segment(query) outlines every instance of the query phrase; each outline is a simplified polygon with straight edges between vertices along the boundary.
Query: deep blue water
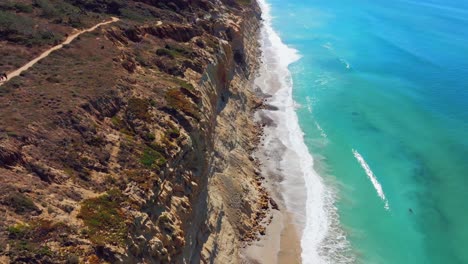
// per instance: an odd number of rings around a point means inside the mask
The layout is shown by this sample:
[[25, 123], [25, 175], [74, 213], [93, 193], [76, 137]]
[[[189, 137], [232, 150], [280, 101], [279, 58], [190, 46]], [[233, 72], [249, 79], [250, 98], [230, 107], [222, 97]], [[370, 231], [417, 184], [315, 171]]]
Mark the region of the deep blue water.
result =
[[[307, 145], [315, 161], [315, 166], [330, 188], [335, 188], [341, 225], [346, 234], [358, 263], [468, 263], [468, 166], [468, 1], [445, 1], [319, 0], [269, 0], [274, 18], [274, 26], [286, 44], [298, 50], [303, 58], [290, 66], [294, 82], [294, 99], [302, 106], [297, 110]], [[380, 196], [378, 186], [382, 188]]]

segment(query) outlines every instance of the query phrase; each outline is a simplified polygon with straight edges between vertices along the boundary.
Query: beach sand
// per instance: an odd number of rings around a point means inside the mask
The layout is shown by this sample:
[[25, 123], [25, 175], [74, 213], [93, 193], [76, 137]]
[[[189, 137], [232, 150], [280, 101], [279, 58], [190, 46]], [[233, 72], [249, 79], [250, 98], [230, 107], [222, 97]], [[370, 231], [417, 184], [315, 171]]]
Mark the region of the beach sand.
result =
[[271, 215], [273, 217], [271, 222], [267, 227], [265, 235], [260, 238], [260, 240], [245, 248], [244, 255], [245, 253], [245, 263], [279, 263], [290, 264], [301, 263], [301, 255], [300, 238], [295, 225], [290, 214], [274, 210]]
[[[276, 126], [278, 121], [268, 113], [269, 109], [274, 111], [274, 107], [268, 104], [264, 104], [265, 112], [260, 110], [256, 114], [257, 123], [262, 124], [263, 130], [263, 136], [255, 155], [259, 162], [259, 168], [263, 178], [262, 185], [266, 189], [270, 196], [277, 204], [279, 210], [270, 208], [267, 216], [262, 224], [266, 226], [265, 234], [244, 249], [241, 257], [244, 261], [242, 263], [250, 264], [259, 263], [272, 264], [277, 263], [292, 264], [301, 263], [300, 225], [299, 227], [293, 214], [288, 210], [285, 204], [282, 184], [285, 178], [278, 166], [281, 162], [286, 148], [277, 140], [275, 133], [271, 133]], [[270, 93], [274, 93], [281, 89], [281, 83], [276, 76], [272, 76], [268, 74], [262, 74], [261, 82], [265, 81], [268, 85]], [[264, 98], [266, 102], [270, 95], [259, 92], [259, 96]]]
[[[289, 93], [284, 93], [292, 88], [292, 83], [288, 83], [289, 70], [285, 65], [299, 58], [295, 50], [289, 49], [281, 42], [271, 26], [271, 19], [268, 6], [264, 1], [259, 1], [263, 13], [262, 17], [264, 20], [260, 39], [262, 51], [262, 62], [255, 82], [257, 95], [263, 99], [263, 104], [255, 114], [255, 119], [263, 128], [261, 141], [254, 156], [258, 161], [260, 173], [263, 179], [262, 185], [276, 203], [279, 210], [270, 207], [269, 213], [261, 225], [267, 226], [264, 235], [244, 248], [242, 254], [243, 263], [249, 264], [259, 263], [272, 264], [277, 263], [292, 264], [301, 263], [301, 235], [304, 219], [298, 219], [295, 213], [300, 212], [305, 213], [306, 189], [302, 171], [298, 170], [298, 163], [290, 162], [289, 157], [298, 157], [291, 144], [289, 136], [291, 132], [287, 129], [288, 125], [284, 120], [291, 117], [290, 113], [285, 111], [289, 105], [287, 105]], [[286, 60], [283, 52], [288, 51]], [[285, 199], [289, 202], [287, 207]]]
[[281, 241], [280, 250], [278, 254], [278, 263], [301, 263], [301, 251], [302, 253], [300, 242], [300, 237], [295, 224], [293, 223], [292, 214], [287, 214], [282, 218], [284, 219], [283, 224], [283, 229], [281, 232]]
[[[280, 184], [281, 182], [281, 176], [273, 172], [277, 157], [274, 158], [268, 155], [263, 144], [260, 144], [257, 152], [257, 156], [261, 162], [260, 163], [261, 173], [264, 178], [263, 185], [268, 192], [271, 198], [277, 203], [278, 209], [270, 209], [262, 224], [266, 226], [265, 235], [259, 237], [259, 240], [254, 242], [243, 250], [243, 259], [245, 264], [255, 264], [259, 263], [272, 264], [277, 263], [292, 264], [301, 263], [300, 229], [295, 222], [293, 214], [288, 211], [282, 197]], [[262, 119], [260, 123], [265, 123], [266, 119]]]

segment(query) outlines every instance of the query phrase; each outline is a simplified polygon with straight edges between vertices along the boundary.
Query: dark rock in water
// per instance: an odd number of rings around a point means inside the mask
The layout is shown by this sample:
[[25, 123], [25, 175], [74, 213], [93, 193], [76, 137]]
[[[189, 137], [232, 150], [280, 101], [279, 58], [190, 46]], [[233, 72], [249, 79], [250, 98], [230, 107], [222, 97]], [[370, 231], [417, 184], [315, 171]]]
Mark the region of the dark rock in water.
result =
[[354, 116], [358, 116], [360, 114], [357, 112], [352, 112], [353, 117]]
[[277, 210], [279, 210], [278, 204], [271, 198], [270, 199], [270, 204], [272, 208], [272, 209]]
[[264, 107], [266, 110], [275, 111], [279, 110], [279, 108], [275, 106], [267, 104], [265, 104]]

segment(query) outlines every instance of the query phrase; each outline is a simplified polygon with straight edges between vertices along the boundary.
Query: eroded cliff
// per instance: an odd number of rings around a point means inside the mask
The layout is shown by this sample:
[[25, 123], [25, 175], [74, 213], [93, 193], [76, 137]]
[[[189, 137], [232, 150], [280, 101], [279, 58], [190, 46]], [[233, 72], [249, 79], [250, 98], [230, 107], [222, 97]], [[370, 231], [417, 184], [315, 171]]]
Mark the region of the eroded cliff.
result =
[[[83, 0], [55, 1], [25, 1], [22, 9], [12, 2], [0, 15], [11, 13], [40, 25], [50, 26], [52, 35], [67, 35], [73, 29], [105, 18], [109, 15], [120, 16], [120, 21], [83, 35], [61, 50], [55, 52], [20, 76], [0, 86], [0, 234], [0, 262], [29, 263], [239, 263], [239, 249], [264, 230], [258, 223], [264, 218], [270, 202], [259, 181], [254, 159], [250, 156], [258, 141], [259, 129], [253, 122], [252, 113], [262, 103], [254, 94], [252, 84], [259, 57], [257, 39], [260, 11], [255, 2], [242, 0], [150, 1], [87, 1]], [[0, 24], [3, 39], [0, 45], [17, 54], [20, 62], [34, 58], [35, 54], [53, 43], [42, 43], [32, 51], [26, 48], [30, 43], [16, 42], [12, 36], [29, 33], [5, 31]], [[73, 24], [72, 16], [54, 20], [47, 16], [53, 10], [69, 10], [72, 15], [74, 8], [80, 12], [80, 25]], [[14, 68], [14, 64], [1, 65], [5, 71]]]

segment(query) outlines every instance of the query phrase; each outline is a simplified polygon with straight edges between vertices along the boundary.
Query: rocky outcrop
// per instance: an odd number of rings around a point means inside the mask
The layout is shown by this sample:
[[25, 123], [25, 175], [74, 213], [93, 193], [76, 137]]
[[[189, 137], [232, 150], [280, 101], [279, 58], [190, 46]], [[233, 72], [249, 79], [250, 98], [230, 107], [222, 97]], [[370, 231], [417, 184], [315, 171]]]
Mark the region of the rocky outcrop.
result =
[[162, 24], [158, 26], [147, 27], [143, 28], [143, 31], [156, 37], [161, 38], [170, 38], [180, 42], [187, 42], [194, 38], [194, 37], [202, 35], [203, 31], [200, 29], [192, 26], [172, 24], [168, 25]]
[[6, 142], [4, 141], [0, 146], [0, 166], [12, 166], [18, 163], [21, 159], [21, 155], [18, 148], [13, 145], [15, 143], [11, 142]]

